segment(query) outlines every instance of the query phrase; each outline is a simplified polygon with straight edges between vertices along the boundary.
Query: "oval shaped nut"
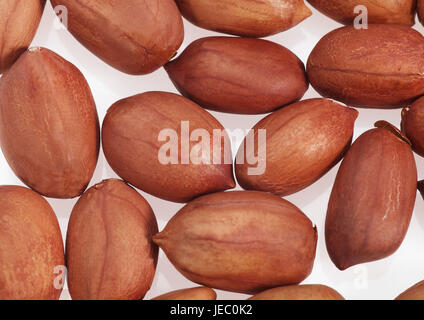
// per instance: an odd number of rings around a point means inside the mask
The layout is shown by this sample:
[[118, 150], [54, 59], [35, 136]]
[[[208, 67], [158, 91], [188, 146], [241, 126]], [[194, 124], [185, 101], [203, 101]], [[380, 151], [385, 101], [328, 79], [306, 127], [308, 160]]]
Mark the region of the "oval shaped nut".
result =
[[168, 223], [163, 231], [153, 237], [153, 241], [159, 245], [176, 268], [191, 281], [210, 287], [230, 291], [246, 293], [256, 293], [272, 287], [302, 282], [310, 273], [314, 262], [317, 238], [316, 230], [309, 219], [296, 207], [288, 201], [270, 194], [252, 191], [235, 191], [211, 194], [197, 198], [181, 209]]
[[197, 26], [207, 29], [220, 32], [242, 36], [255, 37], [264, 37], [284, 31], [291, 28], [310, 16], [312, 13], [309, 8], [305, 5], [303, 0], [258, 0], [254, 2], [247, 0], [176, 0], [177, 5], [185, 18]]
[[135, 300], [142, 299], [151, 286], [157, 263], [158, 248], [152, 241], [152, 237], [157, 231], [157, 224], [156, 219], [150, 206], [140, 194], [120, 180], [110, 179], [102, 182], [88, 189], [77, 202], [72, 212], [69, 223], [66, 242], [66, 255], [68, 271], [68, 287], [73, 300]]
[[356, 29], [352, 26], [345, 27], [332, 31], [321, 39], [312, 51], [307, 64], [307, 70], [310, 83], [321, 95], [343, 102], [348, 105], [359, 107], [380, 108], [394, 108], [403, 107], [424, 94], [424, 38], [419, 32], [406, 26], [396, 25], [374, 25], [370, 24], [367, 29]]
[[272, 42], [260, 39], [225, 37], [208, 37], [193, 41], [179, 57], [166, 64], [165, 68], [176, 87], [183, 95], [193, 100], [203, 107], [217, 111], [244, 114], [257, 114], [270, 112], [292, 102], [299, 100], [307, 90], [308, 85], [303, 64], [296, 55], [284, 47]]
[[395, 300], [424, 300], [424, 281], [419, 282], [408, 289], [395, 298]]
[[127, 0], [121, 2], [113, 0], [93, 0], [87, 1], [63, 0], [51, 0], [53, 7], [61, 5], [66, 7], [67, 17], [67, 28], [76, 39], [95, 55], [111, 66], [123, 72], [136, 75], [151, 73], [162, 66], [173, 57], [183, 41], [184, 31], [181, 14], [173, 0]]
[[355, 121], [359, 113], [354, 109], [343, 106], [327, 99], [311, 99], [296, 103], [281, 109], [269, 115], [256, 124], [245, 139], [238, 152], [236, 159], [235, 171], [238, 182], [243, 188], [269, 192], [279, 195], [284, 196], [294, 193], [303, 189], [319, 179], [341, 160], [351, 143]]
[[58, 222], [54, 212], [46, 200], [32, 190], [17, 186], [0, 186], [0, 292], [0, 300], [54, 300], [59, 298], [66, 275], [62, 237]]
[[164, 294], [152, 299], [153, 300], [216, 300], [217, 295], [214, 290], [207, 287], [194, 287], [196, 288], [183, 289], [174, 291]]
[[354, 265], [377, 260], [387, 257], [396, 251], [405, 237], [410, 221], [416, 197], [417, 177], [417, 171], [413, 153], [408, 140], [394, 127], [383, 121], [376, 122], [377, 128], [368, 131], [361, 135], [352, 145], [342, 162], [333, 187], [328, 206], [325, 229], [327, 249], [331, 259], [339, 269], [343, 270]]
[[248, 300], [344, 300], [343, 296], [341, 295], [335, 290], [327, 286], [323, 285], [311, 284], [313, 285], [295, 285], [279, 287], [266, 290], [249, 298]]
[[34, 37], [42, 16], [45, 4], [45, 0], [2, 0], [0, 3], [0, 74], [1, 74], [12, 65], [23, 52], [27, 49]]
[[94, 100], [87, 82], [82, 74], [75, 66], [53, 52], [44, 48], [33, 48], [25, 52], [0, 80], [0, 143], [5, 157], [15, 174], [28, 186], [45, 196], [56, 198], [72, 198], [80, 195], [85, 189], [91, 179], [97, 163], [100, 142], [98, 118]]
[[308, 0], [309, 3], [321, 12], [331, 18], [345, 25], [354, 24], [355, 18], [366, 12], [364, 10], [365, 6], [369, 24], [401, 24], [411, 26], [415, 23], [415, 0]]
[[420, 98], [402, 110], [402, 115], [401, 128], [403, 133], [407, 136], [410, 141], [412, 145], [412, 149], [419, 155], [424, 157], [424, 98]]
[[209, 113], [188, 99], [175, 94], [163, 92], [148, 92], [118, 101], [108, 111], [103, 123], [102, 134], [103, 148], [107, 161], [116, 173], [123, 179], [136, 187], [157, 197], [174, 202], [186, 202], [202, 194], [220, 191], [235, 187], [232, 170], [232, 161], [230, 141], [222, 125]]

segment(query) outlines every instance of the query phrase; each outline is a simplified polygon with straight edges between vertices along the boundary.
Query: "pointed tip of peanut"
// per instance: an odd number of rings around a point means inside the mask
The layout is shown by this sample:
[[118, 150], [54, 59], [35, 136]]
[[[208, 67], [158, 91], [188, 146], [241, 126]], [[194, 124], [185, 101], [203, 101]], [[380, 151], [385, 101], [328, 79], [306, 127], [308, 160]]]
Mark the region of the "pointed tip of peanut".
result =
[[408, 144], [409, 146], [413, 146], [412, 145], [409, 139], [404, 135], [402, 131], [401, 131], [396, 127], [390, 123], [386, 121], [382, 120], [375, 122], [374, 126], [377, 128], [380, 128], [385, 129], [389, 131], [394, 134], [397, 138]]
[[300, 10], [298, 12], [297, 16], [300, 21], [302, 21], [306, 19], [312, 15], [312, 11], [311, 10], [304, 2], [301, 6]]
[[357, 119], [359, 115], [359, 111], [358, 110], [354, 108], [348, 107], [349, 111], [352, 113], [354, 121], [355, 120]]
[[337, 261], [339, 262], [334, 262], [337, 268], [341, 271], [343, 271], [347, 269], [352, 266], [352, 265], [343, 261]]
[[164, 232], [160, 232], [156, 234], [152, 237], [152, 241], [157, 245], [160, 246], [163, 242], [165, 238], [164, 234], [162, 233]]
[[311, 9], [309, 9], [305, 4], [304, 15], [305, 15], [305, 19], [311, 16], [312, 16], [313, 13]]
[[345, 104], [339, 102], [333, 99], [327, 98], [321, 98], [323, 99], [327, 102], [341, 108], [351, 115], [353, 120], [354, 120], [355, 122], [359, 115], [359, 111], [356, 109]]

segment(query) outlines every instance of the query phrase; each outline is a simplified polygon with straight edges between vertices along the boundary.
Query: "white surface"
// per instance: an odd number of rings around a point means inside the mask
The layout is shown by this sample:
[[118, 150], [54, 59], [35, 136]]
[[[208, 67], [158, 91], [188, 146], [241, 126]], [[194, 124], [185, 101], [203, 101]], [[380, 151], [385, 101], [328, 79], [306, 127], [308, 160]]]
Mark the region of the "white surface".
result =
[[[392, 299], [411, 285], [424, 279], [424, 201], [418, 195], [414, 213], [408, 233], [400, 249], [393, 255], [386, 259], [353, 267], [345, 271], [339, 271], [330, 260], [325, 247], [324, 234], [324, 222], [329, 195], [339, 166], [337, 165], [323, 178], [308, 188], [286, 198], [302, 209], [318, 228], [318, 247], [313, 273], [303, 282], [324, 284], [333, 287], [348, 299]], [[132, 76], [124, 74], [108, 66], [83, 47], [65, 30], [58, 28], [50, 3], [48, 3], [39, 29], [32, 45], [46, 47], [56, 52], [77, 66], [86, 77], [91, 87], [97, 106], [100, 119], [102, 120], [108, 107], [119, 99], [147, 91], [155, 90], [177, 92], [163, 68], [147, 76]], [[314, 46], [322, 36], [341, 25], [313, 10], [313, 16], [290, 30], [268, 38], [292, 50], [305, 63]], [[197, 286], [180, 275], [167, 259], [163, 252], [160, 252], [156, 275], [151, 289], [146, 296], [146, 299], [177, 289]], [[359, 109], [360, 115], [356, 122], [354, 139], [372, 127], [376, 120], [386, 120], [399, 127], [400, 122], [400, 110], [371, 110]], [[141, 192], [151, 205], [156, 215], [161, 231], [167, 222], [183, 205], [165, 201]], [[235, 115], [212, 112], [225, 127], [231, 129], [239, 128], [248, 129], [264, 116]], [[76, 200], [49, 200], [59, 219], [64, 238], [69, 217]], [[185, 39], [179, 53], [195, 39], [218, 34], [198, 28], [184, 20], [185, 28]], [[101, 153], [98, 165], [90, 186], [107, 178], [116, 177]], [[0, 154], [0, 184], [15, 184], [22, 185], [10, 169], [2, 154]], [[246, 299], [246, 295], [218, 291], [218, 299]], [[424, 170], [424, 159], [416, 157], [420, 179]], [[318, 97], [317, 93], [310, 87], [304, 98]], [[61, 298], [69, 300], [69, 293], [65, 289]], [[423, 27], [417, 23], [415, 27], [423, 33]]]

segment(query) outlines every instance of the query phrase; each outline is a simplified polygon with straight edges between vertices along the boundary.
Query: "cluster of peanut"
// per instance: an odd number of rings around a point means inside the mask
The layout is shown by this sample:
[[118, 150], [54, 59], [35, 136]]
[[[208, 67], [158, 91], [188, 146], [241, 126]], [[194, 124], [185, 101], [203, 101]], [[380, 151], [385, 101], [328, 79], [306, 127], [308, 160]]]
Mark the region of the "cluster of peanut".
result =
[[[332, 31], [318, 42], [309, 57], [306, 67], [294, 53], [279, 44], [259, 38], [287, 30], [310, 16], [311, 12], [302, 0], [85, 0], [50, 0], [53, 7], [66, 11], [68, 31], [89, 50], [105, 62], [123, 72], [135, 75], [148, 74], [163, 67], [182, 96], [165, 92], [147, 92], [115, 102], [100, 125], [94, 100], [89, 85], [80, 71], [72, 64], [46, 48], [28, 48], [38, 27], [45, 5], [45, 0], [2, 0], [0, 4], [0, 117], [0, 144], [4, 155], [14, 173], [27, 187], [0, 185], [0, 299], [58, 299], [62, 288], [55, 286], [54, 268], [63, 265], [68, 269], [68, 285], [72, 299], [142, 299], [150, 288], [155, 274], [159, 246], [184, 277], [204, 286], [168, 293], [157, 299], [217, 299], [213, 288], [255, 295], [251, 299], [344, 299], [335, 290], [323, 285], [298, 285], [312, 272], [317, 244], [317, 230], [307, 216], [293, 204], [281, 198], [309, 187], [343, 159], [333, 187], [327, 210], [325, 236], [328, 253], [336, 266], [342, 270], [358, 264], [385, 258], [398, 250], [408, 229], [417, 193], [417, 171], [413, 151], [424, 157], [424, 40], [412, 27], [417, 9], [421, 19], [424, 1], [404, 0], [308, 0], [320, 11], [347, 26]], [[231, 152], [231, 142], [223, 126], [205, 109], [238, 114], [269, 114], [253, 127], [253, 137], [247, 136], [234, 161]], [[374, 128], [364, 133], [351, 146], [356, 118], [360, 107], [386, 109], [403, 107], [401, 131], [386, 121], [377, 121]], [[186, 204], [160, 233], [152, 207], [131, 185], [158, 198]], [[80, 197], [70, 215], [65, 252], [58, 222], [54, 212], [44, 197], [65, 199]], [[238, 36], [221, 36], [202, 38], [191, 43], [177, 58], [173, 58], [185, 37], [182, 16], [199, 27]], [[101, 143], [108, 163], [122, 180], [108, 179], [87, 189], [98, 161]], [[408, 299], [424, 299], [424, 285], [418, 284], [398, 297]], [[367, 25], [355, 26], [358, 5], [367, 10]], [[324, 98], [301, 100], [310, 83]], [[184, 127], [197, 138], [181, 142]], [[264, 162], [263, 170], [254, 170], [251, 158]], [[245, 191], [225, 191], [236, 187], [236, 180]], [[257, 142], [251, 149], [247, 147], [251, 138]]]

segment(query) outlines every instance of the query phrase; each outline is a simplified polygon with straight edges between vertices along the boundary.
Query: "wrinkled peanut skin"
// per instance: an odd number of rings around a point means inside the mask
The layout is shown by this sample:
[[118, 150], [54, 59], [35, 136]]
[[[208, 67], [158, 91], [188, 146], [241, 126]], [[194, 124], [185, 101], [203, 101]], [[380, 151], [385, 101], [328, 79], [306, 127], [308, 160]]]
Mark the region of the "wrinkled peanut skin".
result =
[[267, 290], [255, 295], [247, 300], [344, 300], [343, 296], [333, 289], [327, 286], [323, 285], [294, 285], [288, 286], [279, 287]]
[[194, 287], [196, 288], [183, 289], [174, 291], [164, 294], [152, 299], [153, 300], [216, 300], [216, 292], [212, 289], [205, 287]]
[[165, 65], [165, 69], [176, 87], [183, 95], [193, 100], [203, 107], [217, 111], [242, 114], [258, 114], [270, 112], [283, 106], [298, 100], [304, 95], [309, 85], [306, 78], [304, 66], [300, 59], [289, 50], [278, 44], [260, 39], [225, 37], [209, 37], [199, 39], [190, 44], [180, 56]]
[[412, 145], [412, 149], [418, 154], [424, 158], [424, 98], [420, 98], [402, 110], [402, 117], [401, 128], [403, 133], [407, 136], [410, 141]]
[[312, 86], [322, 95], [345, 103], [350, 106], [387, 109], [404, 107], [424, 93], [424, 38], [419, 32], [406, 26], [396, 25], [370, 25], [365, 29], [358, 30], [351, 26], [345, 27], [332, 31], [321, 39], [310, 54], [307, 65], [308, 78]]
[[411, 287], [402, 293], [397, 297], [396, 296], [395, 300], [424, 300], [424, 281], [421, 281]]
[[341, 165], [333, 187], [328, 206], [325, 230], [327, 249], [331, 259], [339, 269], [343, 270], [357, 264], [378, 260], [386, 257], [395, 252], [403, 241], [409, 225], [416, 197], [417, 177], [417, 171], [413, 154], [409, 144], [401, 134], [393, 132], [394, 128], [386, 127], [380, 127], [368, 131], [361, 135], [353, 144], [347, 153]]
[[[245, 189], [265, 191], [284, 196], [294, 193], [303, 189], [319, 179], [341, 160], [351, 143], [354, 123], [359, 113], [354, 109], [343, 106], [327, 99], [310, 99], [293, 104], [270, 114], [253, 127], [254, 133], [254, 148], [250, 147], [246, 140], [239, 150], [236, 159], [236, 174], [239, 184]], [[253, 156], [259, 154], [259, 130], [266, 130], [266, 152], [262, 158], [266, 165], [264, 174], [251, 174], [250, 169], [259, 167], [258, 163], [249, 163], [249, 159], [254, 159]]]
[[42, 16], [45, 4], [45, 0], [2, 0], [0, 3], [0, 74], [1, 74], [12, 65], [23, 52], [27, 49], [34, 37]]
[[185, 18], [194, 24], [200, 27], [211, 30], [235, 35], [251, 37], [263, 37], [272, 35], [291, 28], [310, 16], [312, 14], [309, 8], [306, 7], [303, 0], [257, 0], [253, 1], [247, 0], [176, 0], [177, 5]]
[[152, 241], [152, 237], [157, 231], [157, 224], [156, 219], [150, 206], [144, 198], [121, 180], [111, 179], [102, 182], [87, 190], [77, 202], [72, 212], [68, 227], [66, 243], [66, 255], [68, 271], [68, 287], [73, 300], [135, 300], [142, 299], [151, 286], [157, 263], [158, 248]]
[[15, 186], [0, 186], [0, 300], [56, 300], [60, 297], [65, 276], [55, 267], [64, 268], [64, 252], [62, 238], [57, 218], [47, 201], [34, 191], [23, 187]]
[[199, 197], [185, 206], [170, 220], [163, 231], [154, 236], [153, 240], [163, 249], [169, 259], [180, 272], [191, 281], [210, 287], [229, 291], [253, 294], [269, 288], [289, 284], [295, 284], [304, 280], [311, 272], [315, 256], [317, 236], [316, 231], [311, 222], [299, 209], [284, 199], [266, 193], [251, 191], [234, 191], [217, 193]]
[[44, 48], [33, 48], [22, 54], [16, 63], [0, 78], [0, 144], [5, 157], [15, 174], [28, 186], [43, 195], [55, 198], [72, 198], [81, 195], [91, 179], [97, 163], [100, 143], [100, 131], [95, 103], [89, 87], [84, 77], [76, 67], [53, 52]]
[[[166, 200], [177, 202], [187, 202], [197, 196], [207, 193], [226, 190], [235, 187], [232, 170], [232, 163], [230, 142], [226, 132], [215, 144], [213, 140], [213, 130], [223, 130], [222, 125], [209, 113], [188, 99], [175, 94], [164, 92], [148, 92], [118, 101], [109, 109], [103, 123], [102, 132], [103, 149], [108, 162], [113, 169], [121, 178], [138, 188], [153, 195]], [[197, 129], [206, 130], [209, 136], [210, 153], [212, 157], [214, 145], [220, 154], [220, 164], [213, 162], [211, 156], [206, 163], [194, 163], [191, 155], [187, 164], [183, 164], [182, 155], [187, 156], [193, 152], [193, 147], [200, 142], [191, 140], [188, 146], [181, 146], [182, 138], [181, 129], [183, 121], [187, 121], [190, 135]], [[178, 156], [177, 163], [164, 163], [160, 161], [160, 150], [171, 140], [159, 141], [159, 137], [165, 131], [173, 130], [178, 136]]]
[[411, 26], [415, 23], [415, 16], [416, 0], [308, 0], [308, 2], [321, 12], [331, 18], [343, 24], [347, 25], [352, 24], [360, 12], [355, 13], [355, 7], [360, 6], [364, 6], [367, 8], [368, 18], [368, 23], [373, 24], [399, 24]]
[[174, 1], [170, 0], [67, 0], [51, 0], [53, 6], [63, 5], [67, 8], [68, 16], [68, 29], [76, 39], [95, 55], [113, 67], [123, 72], [134, 75], [151, 73], [162, 66], [173, 56], [180, 46], [184, 37], [184, 31], [182, 18]]

